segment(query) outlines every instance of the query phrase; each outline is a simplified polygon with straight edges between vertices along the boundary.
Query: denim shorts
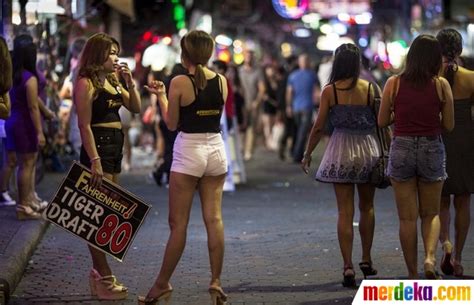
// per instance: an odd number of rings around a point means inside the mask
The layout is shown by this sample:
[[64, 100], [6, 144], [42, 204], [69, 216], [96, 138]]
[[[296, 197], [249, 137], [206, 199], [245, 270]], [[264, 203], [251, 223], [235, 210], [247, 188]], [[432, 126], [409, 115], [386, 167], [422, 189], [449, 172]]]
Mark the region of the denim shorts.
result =
[[[101, 165], [104, 173], [115, 174], [121, 172], [121, 164], [123, 156], [122, 151], [123, 151], [124, 135], [121, 129], [100, 127], [91, 127], [94, 137], [96, 148], [98, 155], [101, 159]], [[87, 154], [83, 146], [81, 146], [80, 161], [82, 164], [89, 168], [91, 167], [90, 157]]]
[[397, 136], [392, 139], [390, 148], [389, 159], [387, 170], [387, 175], [397, 181], [406, 181], [414, 177], [418, 177], [421, 181], [430, 182], [443, 181], [447, 178], [446, 167], [445, 148], [440, 136]]

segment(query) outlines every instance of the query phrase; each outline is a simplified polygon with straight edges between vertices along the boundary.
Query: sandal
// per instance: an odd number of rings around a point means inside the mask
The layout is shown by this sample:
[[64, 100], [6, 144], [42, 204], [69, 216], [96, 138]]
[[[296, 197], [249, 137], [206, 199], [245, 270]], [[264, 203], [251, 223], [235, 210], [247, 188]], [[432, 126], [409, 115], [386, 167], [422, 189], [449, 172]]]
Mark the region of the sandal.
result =
[[357, 287], [355, 279], [355, 272], [352, 266], [348, 266], [344, 267], [343, 277], [343, 281], [342, 283], [343, 287], [346, 287], [353, 288]]
[[436, 280], [443, 279], [435, 269], [435, 265], [434, 264], [429, 262], [425, 262], [424, 265], [424, 272], [426, 279], [431, 279]]
[[372, 276], [377, 275], [377, 270], [373, 268], [372, 263], [373, 262], [361, 262], [360, 261], [359, 266], [364, 275], [364, 279], [368, 278], [366, 277], [368, 276]]
[[454, 271], [453, 265], [451, 262], [452, 250], [452, 246], [450, 242], [449, 241], [445, 241], [442, 246], [443, 254], [443, 258], [442, 256], [440, 267], [442, 272], [446, 275], [453, 275]]

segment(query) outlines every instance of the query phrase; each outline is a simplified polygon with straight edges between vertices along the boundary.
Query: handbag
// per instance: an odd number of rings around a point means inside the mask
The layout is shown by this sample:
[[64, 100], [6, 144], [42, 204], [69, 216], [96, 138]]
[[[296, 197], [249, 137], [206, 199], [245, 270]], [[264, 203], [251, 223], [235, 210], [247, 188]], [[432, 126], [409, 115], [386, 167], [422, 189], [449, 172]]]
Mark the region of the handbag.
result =
[[[371, 172], [369, 178], [369, 183], [373, 185], [378, 188], [384, 189], [391, 185], [390, 178], [386, 175], [386, 171], [388, 164], [388, 155], [391, 137], [391, 133], [389, 127], [380, 128], [377, 124], [376, 131], [379, 145], [380, 155]], [[377, 114], [380, 108], [381, 96], [377, 85], [373, 85], [374, 87], [374, 103], [372, 108], [375, 118], [377, 118]], [[370, 87], [369, 90], [370, 93]]]
[[2, 95], [0, 95], [0, 119], [4, 119], [3, 120], [7, 119], [10, 115], [10, 111], [11, 109], [10, 104], [10, 100], [8, 94], [8, 92], [6, 92]]

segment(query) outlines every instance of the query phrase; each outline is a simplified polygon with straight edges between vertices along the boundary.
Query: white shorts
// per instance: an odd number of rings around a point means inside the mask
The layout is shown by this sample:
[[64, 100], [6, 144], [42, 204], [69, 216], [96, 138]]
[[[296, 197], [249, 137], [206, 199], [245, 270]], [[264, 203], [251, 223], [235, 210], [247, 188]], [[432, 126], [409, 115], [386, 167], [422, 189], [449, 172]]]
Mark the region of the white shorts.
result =
[[174, 143], [173, 154], [173, 160], [171, 168], [171, 171], [185, 174], [197, 177], [210, 176], [218, 176], [227, 173], [227, 161], [224, 143], [220, 133], [187, 133], [179, 132]]

